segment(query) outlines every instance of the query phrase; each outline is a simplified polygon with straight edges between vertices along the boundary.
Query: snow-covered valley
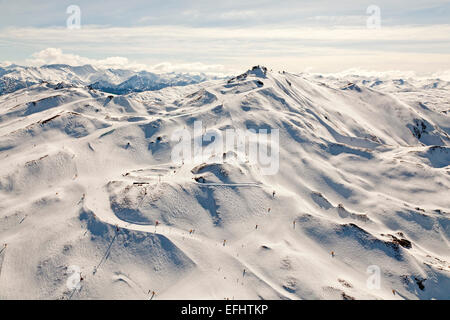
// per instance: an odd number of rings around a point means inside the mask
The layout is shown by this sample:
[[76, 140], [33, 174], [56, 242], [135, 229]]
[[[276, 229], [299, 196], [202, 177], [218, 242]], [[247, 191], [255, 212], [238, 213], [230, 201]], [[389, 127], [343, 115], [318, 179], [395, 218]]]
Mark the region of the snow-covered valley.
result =
[[[0, 299], [450, 299], [450, 83], [439, 79], [408, 80], [349, 77], [344, 78], [270, 71], [262, 67], [256, 67], [235, 78], [211, 80], [182, 86], [169, 86], [160, 90], [117, 95], [100, 91], [84, 82], [58, 85], [61, 79], [29, 85], [0, 96]], [[234, 150], [223, 149], [223, 161], [204, 164], [172, 161], [173, 135], [179, 128], [191, 129], [195, 121], [202, 121], [205, 131], [279, 129], [279, 169], [275, 175], [266, 175], [253, 162], [236, 160]], [[379, 288], [371, 287], [368, 282], [377, 268], [381, 271]], [[79, 280], [73, 288], [67, 283], [74, 274]]]

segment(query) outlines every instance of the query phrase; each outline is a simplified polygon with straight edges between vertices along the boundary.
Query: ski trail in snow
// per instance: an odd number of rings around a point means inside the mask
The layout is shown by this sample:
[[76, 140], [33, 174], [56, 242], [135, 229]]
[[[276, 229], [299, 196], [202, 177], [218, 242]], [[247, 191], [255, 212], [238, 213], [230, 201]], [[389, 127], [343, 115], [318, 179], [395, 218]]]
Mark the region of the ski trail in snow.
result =
[[262, 184], [260, 183], [203, 183], [193, 182], [196, 184], [200, 186], [207, 186], [205, 187], [212, 186], [210, 187], [215, 186], [234, 187], [262, 187]]
[[21, 219], [22, 220], [18, 223], [21, 224], [24, 222], [28, 215], [26, 215]]
[[[4, 259], [6, 252], [6, 246], [4, 246], [0, 252], [0, 281], [1, 279], [2, 272], [2, 268], [4, 260]], [[0, 282], [1, 284], [1, 280]]]
[[106, 261], [108, 259], [110, 252], [112, 246], [116, 238], [117, 238], [118, 233], [116, 230], [116, 233], [110, 243], [106, 251], [99, 263], [95, 268], [95, 272], [97, 272], [102, 263]]
[[[257, 270], [251, 266], [251, 264], [240, 257], [238, 259], [238, 251], [234, 245], [227, 243], [224, 248], [221, 242], [198, 234], [187, 237], [187, 231], [179, 229], [174, 227], [162, 225], [140, 225], [124, 221], [115, 216], [111, 209], [105, 206], [102, 208], [95, 205], [109, 202], [101, 201], [96, 200], [88, 203], [94, 207], [87, 207], [94, 212], [95, 216], [103, 222], [115, 226], [133, 231], [143, 232], [165, 236], [184, 252], [196, 265], [199, 265], [199, 259], [196, 258], [199, 252], [182, 243], [187, 240], [195, 241], [202, 244], [203, 247], [207, 246], [211, 250], [217, 251], [217, 247], [223, 248], [222, 253], [237, 261], [249, 272], [269, 287], [273, 289], [277, 294], [288, 299], [296, 300], [299, 298], [293, 294], [287, 292], [277, 285], [272, 282]], [[107, 194], [100, 189], [102, 188], [97, 188], [95, 193], [97, 197], [101, 196], [107, 198]], [[117, 235], [117, 232], [106, 251], [108, 252]], [[100, 266], [104, 259], [97, 265]]]

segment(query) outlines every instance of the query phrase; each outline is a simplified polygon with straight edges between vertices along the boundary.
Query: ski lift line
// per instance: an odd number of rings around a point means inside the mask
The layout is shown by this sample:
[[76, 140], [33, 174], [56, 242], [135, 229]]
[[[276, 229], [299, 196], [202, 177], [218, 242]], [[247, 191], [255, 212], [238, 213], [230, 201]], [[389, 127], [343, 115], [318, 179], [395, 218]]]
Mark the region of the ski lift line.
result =
[[[225, 247], [222, 252], [223, 252], [232, 258], [238, 260], [245, 268], [247, 273], [251, 273], [277, 292], [281, 296], [291, 299], [297, 299], [293, 294], [285, 293], [283, 289], [277, 285], [272, 283], [261, 274], [250, 266], [247, 262], [243, 261], [242, 258], [238, 258], [237, 253], [238, 253], [232, 244], [226, 243]], [[177, 231], [170, 234], [183, 238], [182, 231], [175, 228], [164, 226], [160, 226], [157, 231], [147, 231], [147, 232], [161, 235], [168, 236], [168, 231]], [[195, 241], [200, 241], [212, 247], [213, 243], [217, 245], [217, 241], [203, 241], [206, 240], [211, 240], [202, 236], [197, 235], [197, 237], [189, 238]], [[145, 229], [146, 226], [136, 225], [129, 225], [127, 229], [137, 231], [146, 231], [141, 229]], [[191, 257], [186, 251], [185, 253], [195, 264], [197, 259]], [[171, 241], [177, 242], [171, 236]], [[221, 244], [223, 245], [223, 241]]]
[[[0, 261], [0, 278], [1, 280], [1, 275], [3, 263], [5, 253], [4, 255], [3, 253], [3, 257]], [[4, 247], [0, 252], [0, 254], [5, 251], [6, 253], [6, 243]]]
[[68, 300], [71, 300], [72, 297], [77, 290], [77, 288], [74, 288], [72, 292], [68, 298]]
[[118, 232], [116, 232], [105, 253], [99, 263], [95, 268], [95, 271], [97, 271], [103, 262], [106, 261], [107, 257], [109, 256], [112, 245], [116, 238], [118, 234]]
[[[105, 207], [100, 210], [94, 210], [98, 219], [105, 223], [132, 231], [146, 232], [150, 234], [156, 234], [168, 237], [172, 241], [178, 246], [182, 246], [182, 238], [185, 234], [186, 230], [180, 230], [171, 226], [159, 225], [156, 229], [154, 225], [144, 225], [132, 224], [119, 219], [113, 215], [108, 214], [108, 211]], [[220, 251], [224, 254], [228, 255], [230, 258], [239, 261], [245, 269], [277, 292], [280, 297], [291, 299], [298, 299], [295, 295], [286, 292], [278, 285], [273, 283], [262, 274], [256, 270], [243, 260], [242, 255], [237, 259], [238, 248], [235, 248], [235, 244], [231, 243], [227, 243], [226, 247], [222, 247], [222, 242], [208, 238], [200, 234], [196, 234], [196, 236], [188, 237], [189, 241], [194, 241], [210, 247], [216, 252], [219, 245], [222, 249]], [[195, 264], [197, 260], [195, 257], [198, 252], [187, 252], [185, 249], [185, 253]]]
[[29, 215], [25, 215], [21, 220], [19, 223], [20, 224], [22, 224], [24, 221], [28, 216]]

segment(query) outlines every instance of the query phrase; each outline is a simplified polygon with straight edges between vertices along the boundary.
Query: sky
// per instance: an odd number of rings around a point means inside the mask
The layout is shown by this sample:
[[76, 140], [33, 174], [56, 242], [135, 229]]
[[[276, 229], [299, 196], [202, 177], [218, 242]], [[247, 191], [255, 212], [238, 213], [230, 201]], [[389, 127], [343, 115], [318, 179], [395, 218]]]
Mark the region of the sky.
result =
[[[127, 68], [160, 72], [202, 72], [214, 74], [231, 74], [245, 70], [254, 65], [260, 64], [272, 69], [298, 72], [336, 73], [351, 69], [363, 72], [413, 72], [419, 74], [450, 74], [450, 1], [434, 0], [373, 0], [369, 1], [295, 0], [244, 0], [236, 1], [176, 0], [78, 1], [50, 0], [44, 1], [0, 0], [0, 61], [4, 64], [39, 65], [57, 63], [76, 65], [90, 64], [100, 67]], [[72, 6], [79, 8], [79, 17], [75, 11], [67, 10]]]

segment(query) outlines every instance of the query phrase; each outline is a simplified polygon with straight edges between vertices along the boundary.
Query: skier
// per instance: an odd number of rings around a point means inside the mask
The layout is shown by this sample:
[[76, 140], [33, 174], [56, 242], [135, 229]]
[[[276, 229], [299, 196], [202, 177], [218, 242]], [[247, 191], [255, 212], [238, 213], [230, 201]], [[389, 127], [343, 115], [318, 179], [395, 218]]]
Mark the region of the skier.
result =
[[334, 251], [331, 251], [331, 256], [334, 257], [335, 255]]
[[227, 245], [226, 244], [226, 240], [223, 240], [223, 246]]

